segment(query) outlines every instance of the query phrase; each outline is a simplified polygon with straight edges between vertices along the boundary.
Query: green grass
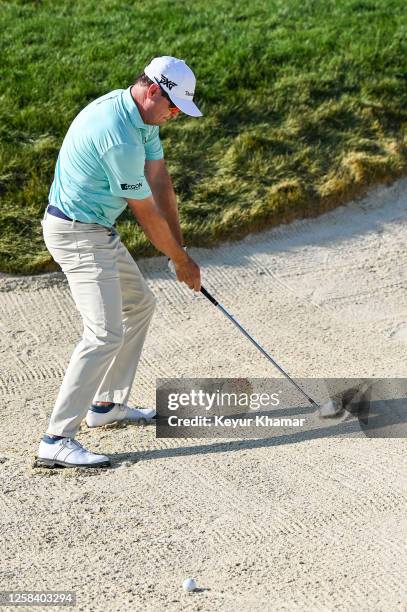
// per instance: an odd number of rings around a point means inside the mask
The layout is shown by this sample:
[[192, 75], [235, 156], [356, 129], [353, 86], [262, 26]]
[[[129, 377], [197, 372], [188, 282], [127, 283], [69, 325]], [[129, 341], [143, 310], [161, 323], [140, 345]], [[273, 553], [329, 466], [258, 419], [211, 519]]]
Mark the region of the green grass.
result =
[[[56, 268], [42, 241], [40, 219], [43, 213], [59, 147], [73, 117], [92, 99], [115, 88], [127, 87], [154, 55], [171, 54], [185, 59], [198, 75], [197, 100], [205, 115], [201, 120], [182, 116], [161, 130], [166, 159], [177, 191], [184, 234], [188, 245], [208, 245], [297, 217], [313, 215], [344, 202], [376, 183], [392, 180], [406, 172], [407, 80], [407, 18], [404, 0], [194, 0], [144, 0], [133, 2], [109, 0], [0, 1], [1, 52], [0, 73], [0, 271], [29, 274]], [[127, 210], [117, 225], [128, 247], [136, 256], [155, 253]]]

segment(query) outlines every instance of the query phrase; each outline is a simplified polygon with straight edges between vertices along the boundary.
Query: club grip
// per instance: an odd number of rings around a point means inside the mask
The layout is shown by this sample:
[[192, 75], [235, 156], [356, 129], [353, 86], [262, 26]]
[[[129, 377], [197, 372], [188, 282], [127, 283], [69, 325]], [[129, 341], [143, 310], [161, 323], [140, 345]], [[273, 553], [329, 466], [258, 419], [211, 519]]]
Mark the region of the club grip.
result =
[[201, 292], [210, 302], [216, 306], [218, 306], [218, 302], [217, 301], [202, 285], [200, 290]]

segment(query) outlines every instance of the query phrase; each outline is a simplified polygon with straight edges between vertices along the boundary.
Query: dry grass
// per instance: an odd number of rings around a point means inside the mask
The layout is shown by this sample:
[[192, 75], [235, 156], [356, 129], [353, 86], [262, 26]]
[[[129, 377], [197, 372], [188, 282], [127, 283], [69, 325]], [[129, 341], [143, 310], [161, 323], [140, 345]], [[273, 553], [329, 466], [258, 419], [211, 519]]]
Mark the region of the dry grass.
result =
[[[76, 113], [93, 98], [117, 87], [126, 87], [153, 55], [172, 54], [186, 58], [198, 75], [197, 99], [206, 116], [199, 120], [181, 117], [161, 130], [166, 157], [177, 191], [186, 243], [193, 245], [208, 245], [301, 216], [315, 215], [344, 202], [377, 183], [392, 180], [406, 172], [407, 79], [406, 16], [403, 0], [388, 0], [385, 5], [375, 0], [284, 0], [254, 0], [250, 3], [222, 0], [189, 4], [187, 14], [182, 0], [144, 0], [129, 8], [118, 1], [34, 2], [2, 2], [2, 94], [0, 98], [0, 194], [0, 269], [9, 272], [35, 273], [56, 268], [43, 244], [39, 220], [45, 207], [58, 151], [66, 130]], [[154, 254], [154, 250], [126, 210], [117, 224], [124, 241], [135, 255]]]

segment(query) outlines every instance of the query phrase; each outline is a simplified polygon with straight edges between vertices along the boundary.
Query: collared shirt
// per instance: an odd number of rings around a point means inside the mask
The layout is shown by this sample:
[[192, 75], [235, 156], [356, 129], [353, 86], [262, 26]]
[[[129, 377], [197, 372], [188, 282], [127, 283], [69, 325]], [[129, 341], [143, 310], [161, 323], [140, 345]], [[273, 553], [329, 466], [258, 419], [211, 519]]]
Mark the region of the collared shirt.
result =
[[56, 206], [72, 219], [88, 223], [96, 223], [110, 227], [127, 206], [126, 198], [143, 199], [152, 194], [145, 175], [144, 168], [145, 160], [158, 160], [163, 158], [163, 151], [159, 136], [159, 127], [145, 124], [131, 95], [130, 87], [125, 90], [121, 89], [115, 90], [93, 101], [78, 114], [72, 123], [63, 142], [56, 165], [54, 178], [49, 195], [49, 203]]

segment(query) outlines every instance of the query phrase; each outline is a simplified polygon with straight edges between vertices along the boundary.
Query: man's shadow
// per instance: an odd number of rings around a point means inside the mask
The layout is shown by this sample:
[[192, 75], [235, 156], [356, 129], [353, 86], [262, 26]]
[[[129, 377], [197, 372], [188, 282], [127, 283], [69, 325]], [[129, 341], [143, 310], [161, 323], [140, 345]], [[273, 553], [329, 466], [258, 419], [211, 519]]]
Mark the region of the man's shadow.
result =
[[[118, 467], [123, 461], [135, 463], [165, 458], [240, 451], [250, 449], [273, 447], [324, 438], [354, 436], [361, 433], [366, 437], [391, 438], [407, 437], [407, 400], [403, 398], [387, 397], [381, 398], [380, 395], [390, 395], [383, 392], [383, 383], [373, 380], [346, 389], [338, 399], [342, 404], [342, 412], [333, 419], [319, 418], [314, 408], [306, 406], [297, 406], [259, 412], [261, 416], [291, 418], [312, 417], [312, 423], [309, 429], [273, 435], [268, 432], [262, 437], [257, 436], [244, 439], [244, 433], [238, 432], [239, 439], [227, 439], [224, 433], [217, 437], [223, 438], [218, 442], [212, 440], [206, 444], [198, 443], [185, 446], [166, 448], [158, 448], [142, 451], [119, 453], [112, 456], [112, 467]], [[228, 415], [228, 417], [244, 419], [249, 414], [240, 412]], [[158, 417], [157, 430], [162, 426]], [[180, 438], [174, 435], [167, 437]], [[186, 435], [182, 437], [192, 439]]]

